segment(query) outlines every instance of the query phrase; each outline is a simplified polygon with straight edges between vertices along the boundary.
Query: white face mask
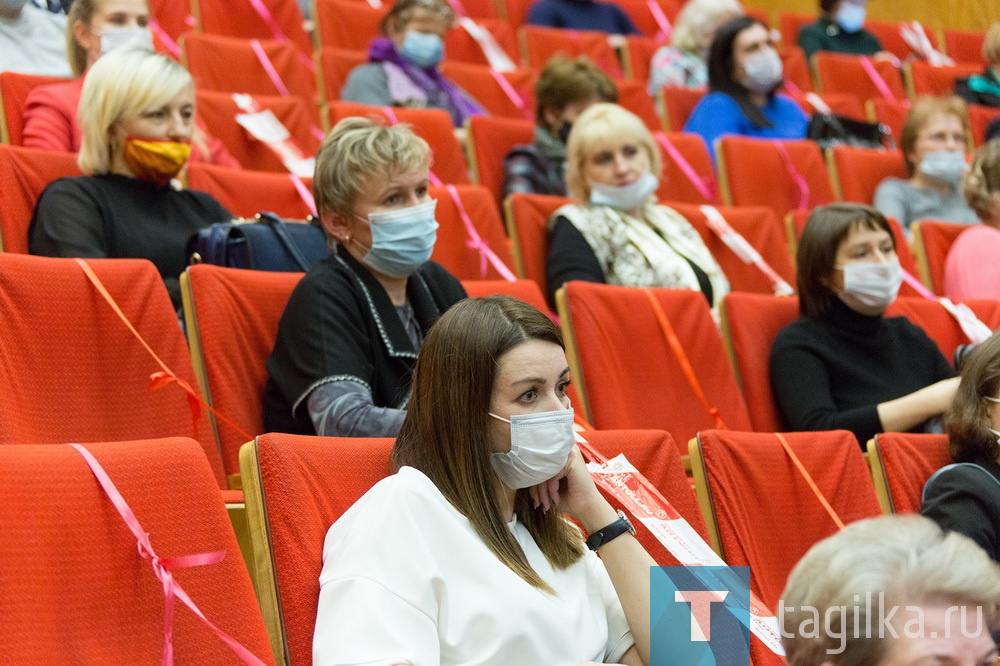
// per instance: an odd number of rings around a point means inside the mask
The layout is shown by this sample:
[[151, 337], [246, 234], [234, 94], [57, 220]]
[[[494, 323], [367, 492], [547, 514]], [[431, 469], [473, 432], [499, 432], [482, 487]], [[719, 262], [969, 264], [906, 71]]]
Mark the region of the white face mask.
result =
[[606, 205], [621, 211], [628, 211], [642, 207], [659, 186], [659, 180], [647, 170], [634, 182], [629, 185], [619, 187], [610, 185], [595, 183], [591, 185], [590, 203], [600, 205]]
[[438, 225], [435, 218], [436, 200], [430, 200], [421, 204], [397, 210], [369, 213], [367, 218], [355, 215], [360, 220], [367, 222], [371, 226], [372, 244], [363, 258], [364, 263], [383, 274], [394, 277], [407, 277], [430, 259], [435, 245]]
[[835, 20], [843, 31], [849, 33], [855, 33], [861, 30], [864, 24], [866, 17], [866, 5], [844, 0], [837, 12]]
[[843, 288], [838, 295], [850, 305], [850, 300], [854, 300], [867, 308], [884, 310], [895, 300], [903, 279], [902, 269], [897, 258], [887, 263], [859, 263], [836, 266], [844, 272]]
[[742, 82], [745, 87], [752, 91], [762, 93], [770, 93], [783, 79], [783, 64], [777, 52], [772, 47], [746, 57], [743, 63], [744, 76]]
[[511, 424], [511, 451], [491, 453], [491, 463], [496, 473], [505, 486], [512, 489], [527, 488], [551, 479], [564, 468], [576, 440], [574, 428], [574, 409], [568, 409], [529, 414], [519, 414], [507, 419], [490, 412], [489, 416]]
[[964, 151], [932, 151], [924, 154], [919, 166], [919, 171], [934, 179], [954, 185], [959, 184], [967, 168]]
[[133, 27], [116, 27], [107, 28], [100, 33], [101, 45], [101, 56], [112, 50], [126, 46], [134, 46], [153, 50], [153, 40], [151, 31], [147, 28]]

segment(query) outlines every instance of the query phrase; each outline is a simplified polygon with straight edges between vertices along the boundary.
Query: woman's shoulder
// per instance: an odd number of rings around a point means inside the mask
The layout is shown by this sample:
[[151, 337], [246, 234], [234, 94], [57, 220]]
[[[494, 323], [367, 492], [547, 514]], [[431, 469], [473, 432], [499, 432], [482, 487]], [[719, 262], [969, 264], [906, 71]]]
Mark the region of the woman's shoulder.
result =
[[787, 324], [778, 331], [772, 344], [772, 353], [795, 348], [812, 347], [819, 345], [824, 336], [823, 326], [816, 320], [809, 317], [801, 317]]
[[906, 180], [892, 175], [881, 180], [877, 185], [875, 193], [877, 195], [881, 192], [908, 192], [916, 189]]
[[941, 493], [952, 492], [956, 489], [965, 493], [993, 496], [1000, 503], [1000, 464], [989, 461], [978, 463], [955, 463], [941, 468], [928, 479], [925, 489], [925, 499], [929, 496]]

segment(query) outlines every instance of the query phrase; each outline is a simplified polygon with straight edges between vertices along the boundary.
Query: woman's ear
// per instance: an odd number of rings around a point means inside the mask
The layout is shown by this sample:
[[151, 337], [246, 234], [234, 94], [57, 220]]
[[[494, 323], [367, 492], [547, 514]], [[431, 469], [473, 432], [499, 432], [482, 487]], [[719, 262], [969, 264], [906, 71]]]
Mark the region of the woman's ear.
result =
[[338, 243], [343, 244], [349, 241], [351, 233], [350, 223], [341, 215], [328, 211], [321, 211], [320, 218], [321, 225], [328, 235], [337, 240]]

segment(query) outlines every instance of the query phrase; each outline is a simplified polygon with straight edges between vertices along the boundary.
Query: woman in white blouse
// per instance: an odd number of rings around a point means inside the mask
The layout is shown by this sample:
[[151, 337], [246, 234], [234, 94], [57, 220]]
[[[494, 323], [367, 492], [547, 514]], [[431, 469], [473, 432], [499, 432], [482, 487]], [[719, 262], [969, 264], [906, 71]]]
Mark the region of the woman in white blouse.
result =
[[[392, 453], [398, 472], [378, 483], [332, 526], [326, 538], [314, 648], [314, 664], [494, 664], [545, 665], [590, 662], [649, 664], [649, 567], [655, 563], [630, 532], [628, 521], [600, 495], [575, 444], [572, 409], [566, 396], [569, 374], [560, 332], [545, 315], [522, 302], [502, 295], [461, 301], [446, 312], [431, 329], [419, 354], [407, 416]], [[563, 513], [573, 516], [592, 536], [587, 542]]]

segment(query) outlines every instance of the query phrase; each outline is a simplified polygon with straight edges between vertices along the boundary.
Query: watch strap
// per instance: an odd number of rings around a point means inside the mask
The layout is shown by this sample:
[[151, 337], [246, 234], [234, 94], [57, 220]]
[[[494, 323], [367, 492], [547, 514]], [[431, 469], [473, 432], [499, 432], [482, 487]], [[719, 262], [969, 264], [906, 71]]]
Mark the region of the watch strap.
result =
[[602, 546], [621, 535], [627, 533], [635, 534], [635, 531], [630, 521], [623, 511], [619, 510], [617, 511], [619, 518], [615, 521], [604, 527], [591, 533], [586, 540], [586, 544], [590, 550], [596, 551]]

